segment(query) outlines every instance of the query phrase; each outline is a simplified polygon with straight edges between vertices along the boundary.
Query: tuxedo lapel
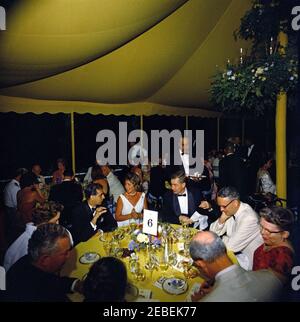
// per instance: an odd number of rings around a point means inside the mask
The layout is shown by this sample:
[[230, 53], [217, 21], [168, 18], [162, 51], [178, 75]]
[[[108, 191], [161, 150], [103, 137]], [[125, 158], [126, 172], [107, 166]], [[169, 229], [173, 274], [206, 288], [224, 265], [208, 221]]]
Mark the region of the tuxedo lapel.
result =
[[195, 203], [193, 195], [189, 190], [187, 190], [188, 198], [188, 213], [190, 217], [193, 213], [195, 208]]
[[178, 198], [174, 193], [172, 196], [173, 204], [173, 208], [176, 215], [179, 216], [181, 215], [180, 205], [179, 204]]
[[90, 207], [89, 206], [87, 200], [85, 203], [85, 211], [87, 216], [90, 222], [93, 218], [93, 213]]

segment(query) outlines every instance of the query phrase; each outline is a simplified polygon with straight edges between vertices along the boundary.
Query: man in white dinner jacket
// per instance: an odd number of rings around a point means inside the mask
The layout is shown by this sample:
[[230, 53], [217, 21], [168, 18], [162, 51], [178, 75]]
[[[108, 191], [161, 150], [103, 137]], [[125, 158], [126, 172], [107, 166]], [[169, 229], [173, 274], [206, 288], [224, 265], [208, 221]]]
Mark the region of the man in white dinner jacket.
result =
[[237, 190], [233, 187], [224, 187], [218, 192], [217, 199], [217, 203], [221, 211], [221, 216], [210, 225], [210, 231], [214, 232], [221, 237], [227, 248], [228, 249], [234, 252], [240, 264], [245, 270], [252, 270], [254, 252], [263, 242], [260, 232], [257, 213], [247, 204], [240, 201], [240, 196]]

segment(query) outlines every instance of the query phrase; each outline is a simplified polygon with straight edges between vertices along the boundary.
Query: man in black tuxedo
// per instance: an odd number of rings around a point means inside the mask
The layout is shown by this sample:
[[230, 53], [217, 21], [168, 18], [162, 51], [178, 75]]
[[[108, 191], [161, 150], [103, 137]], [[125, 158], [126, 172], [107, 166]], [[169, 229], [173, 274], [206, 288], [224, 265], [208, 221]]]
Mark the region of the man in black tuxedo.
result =
[[78, 206], [73, 209], [71, 221], [72, 225], [71, 230], [74, 241], [75, 244], [87, 240], [95, 234], [98, 229], [102, 229], [104, 231], [112, 231], [117, 227], [117, 223], [111, 213], [107, 209], [106, 207], [101, 206], [105, 196], [103, 192], [103, 188], [100, 184], [92, 183], [86, 187], [85, 193], [86, 201], [82, 203]]
[[219, 184], [221, 188], [228, 186], [232, 186], [236, 188], [240, 193], [241, 198], [244, 198], [246, 193], [246, 183], [245, 176], [246, 176], [244, 163], [242, 159], [234, 153], [235, 149], [233, 143], [227, 143], [224, 149], [226, 156], [220, 161], [219, 166]]
[[[160, 212], [160, 216], [161, 220], [167, 222], [175, 224], [179, 224], [182, 222], [186, 222], [191, 223], [190, 218], [196, 211], [200, 214], [209, 215], [207, 210], [199, 208], [200, 204], [203, 199], [201, 192], [197, 189], [191, 188], [186, 188], [186, 177], [184, 171], [178, 171], [171, 176], [171, 186], [172, 190], [167, 192], [164, 196], [163, 204], [163, 208]], [[211, 218], [208, 215], [208, 223], [213, 222], [216, 218]], [[206, 227], [200, 227], [204, 230]]]
[[49, 200], [54, 200], [52, 201], [58, 202], [64, 206], [60, 219], [60, 223], [68, 228], [71, 223], [71, 216], [73, 208], [74, 208], [81, 203], [83, 198], [82, 186], [74, 181], [74, 172], [70, 169], [66, 169], [64, 172], [64, 178], [62, 183], [52, 186], [49, 196]]
[[35, 230], [30, 239], [28, 245], [28, 254], [19, 259], [8, 271], [7, 276], [7, 299], [11, 301], [41, 302], [68, 301], [66, 294], [75, 291], [80, 291], [82, 288], [82, 282], [75, 278], [65, 277], [58, 276], [60, 271], [69, 256], [69, 252], [71, 248], [69, 233], [64, 227], [57, 224], [48, 223], [41, 225]]
[[[178, 171], [184, 171], [185, 175], [187, 178], [186, 183], [188, 188], [193, 188], [198, 189], [202, 192], [203, 191], [211, 191], [211, 184], [208, 170], [204, 164], [204, 159], [203, 160], [203, 168], [202, 173], [198, 173], [204, 177], [195, 178], [194, 173], [196, 168], [195, 165], [192, 165], [192, 162], [201, 162], [200, 158], [196, 155], [197, 160], [191, 160], [190, 150], [192, 152], [192, 147], [190, 141], [188, 137], [181, 137], [179, 141], [179, 145], [177, 149], [175, 148], [173, 152], [173, 158], [170, 158], [170, 164], [167, 166], [166, 171], [169, 181], [172, 175], [172, 174]], [[176, 164], [176, 162], [179, 163], [181, 164]], [[202, 157], [204, 158], [204, 155]]]

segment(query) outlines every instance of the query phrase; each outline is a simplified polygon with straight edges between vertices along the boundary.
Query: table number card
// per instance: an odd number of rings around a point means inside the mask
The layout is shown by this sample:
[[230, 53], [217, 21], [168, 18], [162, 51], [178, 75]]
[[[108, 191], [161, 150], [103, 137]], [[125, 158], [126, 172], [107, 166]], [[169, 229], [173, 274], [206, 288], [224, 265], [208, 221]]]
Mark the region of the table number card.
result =
[[145, 209], [144, 208], [143, 221], [143, 233], [152, 235], [156, 236], [157, 235], [158, 221], [158, 212]]

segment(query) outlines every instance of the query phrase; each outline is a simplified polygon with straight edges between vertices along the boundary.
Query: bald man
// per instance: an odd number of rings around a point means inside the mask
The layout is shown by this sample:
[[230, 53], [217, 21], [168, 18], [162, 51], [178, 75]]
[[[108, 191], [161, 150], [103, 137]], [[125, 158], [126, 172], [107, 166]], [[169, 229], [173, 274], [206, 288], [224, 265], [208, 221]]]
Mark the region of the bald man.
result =
[[269, 301], [273, 301], [279, 298], [282, 286], [280, 281], [273, 272], [268, 270], [252, 271], [247, 271], [237, 265], [233, 264], [227, 253], [226, 248], [220, 237], [213, 232], [207, 231], [203, 231], [197, 233], [193, 238], [190, 245], [190, 254], [201, 275], [205, 277], [208, 282], [203, 283], [200, 290], [192, 296], [192, 301], [211, 302], [254, 302], [259, 301], [264, 302]]

